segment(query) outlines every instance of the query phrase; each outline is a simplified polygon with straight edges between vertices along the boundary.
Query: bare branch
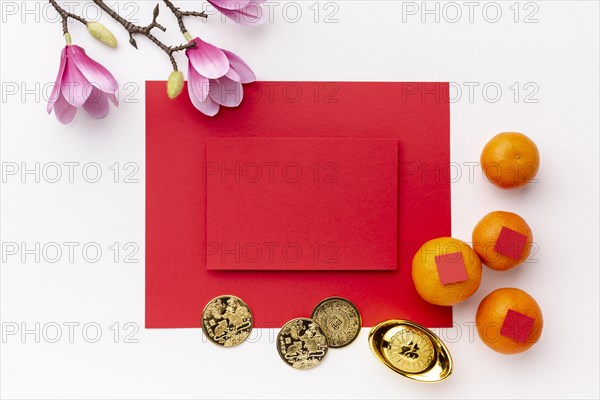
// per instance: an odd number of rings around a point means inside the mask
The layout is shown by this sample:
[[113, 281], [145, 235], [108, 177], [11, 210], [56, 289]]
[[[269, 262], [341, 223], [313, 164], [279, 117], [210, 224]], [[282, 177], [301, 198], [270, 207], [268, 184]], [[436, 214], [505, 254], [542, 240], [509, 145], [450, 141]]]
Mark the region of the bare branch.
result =
[[154, 9], [152, 22], [146, 26], [140, 26], [133, 23], [124, 18], [106, 4], [104, 0], [93, 0], [94, 3], [111, 17], [125, 28], [130, 36], [130, 44], [137, 49], [137, 43], [133, 35], [142, 35], [146, 37], [167, 54], [174, 70], [177, 71], [178, 69], [177, 63], [173, 55], [176, 52], [184, 50], [195, 46], [194, 42], [189, 43], [178, 46], [168, 46], [161, 41], [152, 34], [152, 29], [156, 28], [164, 32], [167, 29], [157, 22], [157, 19], [159, 15], [159, 4]]
[[181, 32], [185, 34], [187, 30], [183, 22], [183, 17], [190, 16], [203, 18], [207, 18], [209, 16], [205, 12], [187, 11], [182, 11], [177, 7], [173, 4], [171, 0], [163, 0], [166, 5], [171, 11], [175, 16], [178, 22]]
[[68, 12], [59, 5], [56, 0], [49, 0], [49, 3], [53, 6], [60, 16], [62, 20], [63, 34], [69, 33], [68, 28], [68, 19], [71, 18], [87, 26], [88, 21], [84, 18], [75, 14]]

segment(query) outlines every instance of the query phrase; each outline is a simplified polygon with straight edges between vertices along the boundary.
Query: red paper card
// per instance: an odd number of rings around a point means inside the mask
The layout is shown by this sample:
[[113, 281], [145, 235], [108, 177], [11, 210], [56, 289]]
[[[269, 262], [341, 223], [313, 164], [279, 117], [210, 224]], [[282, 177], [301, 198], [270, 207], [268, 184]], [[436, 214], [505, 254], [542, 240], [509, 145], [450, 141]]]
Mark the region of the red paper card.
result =
[[[169, 100], [165, 94], [165, 82], [146, 82], [146, 327], [151, 328], [200, 327], [201, 310], [212, 298], [225, 293], [240, 296], [252, 307], [256, 327], [277, 327], [298, 316], [308, 316], [315, 305], [326, 296], [343, 296], [353, 301], [361, 312], [365, 327], [390, 318], [405, 318], [430, 326], [452, 326], [452, 309], [426, 303], [416, 292], [411, 277], [411, 264], [413, 255], [423, 243], [435, 237], [451, 236], [450, 205], [450, 132], [448, 83], [330, 82], [259, 82], [245, 86], [245, 97], [240, 107], [233, 109], [223, 108], [214, 119], [203, 115], [191, 105], [186, 89], [176, 100]], [[388, 138], [399, 140], [398, 241], [398, 268], [391, 271], [224, 271], [208, 270], [202, 258], [202, 243], [206, 243], [206, 192], [202, 183], [207, 137], [372, 138]]]
[[495, 251], [501, 254], [511, 258], [517, 260], [519, 259], [524, 249], [527, 240], [527, 236], [503, 226], [494, 248]]
[[434, 257], [436, 264], [440, 281], [442, 285], [467, 281], [468, 277], [461, 251], [454, 253], [450, 253]]
[[209, 138], [207, 142], [206, 186], [207, 212], [207, 241], [203, 250], [208, 269], [241, 270], [392, 270], [397, 268], [398, 142], [393, 139], [258, 138]]
[[535, 318], [533, 318], [510, 309], [509, 309], [503, 323], [500, 333], [502, 335], [512, 339], [517, 342], [522, 343], [527, 341], [533, 329], [533, 326], [535, 322]]

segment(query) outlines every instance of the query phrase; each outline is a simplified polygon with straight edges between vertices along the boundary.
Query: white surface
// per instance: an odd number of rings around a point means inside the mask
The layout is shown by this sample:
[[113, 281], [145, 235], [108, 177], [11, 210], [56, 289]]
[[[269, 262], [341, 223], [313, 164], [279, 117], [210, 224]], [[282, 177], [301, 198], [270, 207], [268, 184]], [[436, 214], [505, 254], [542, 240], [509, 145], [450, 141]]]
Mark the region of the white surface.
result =
[[[22, 163], [32, 169], [38, 161], [51, 180], [54, 176], [54, 163], [79, 162], [72, 184], [64, 164], [60, 183], [34, 182], [34, 176], [8, 176], [2, 186], [2, 241], [5, 246], [73, 242], [80, 242], [70, 263], [65, 245], [61, 261], [50, 263], [53, 248], [37, 263], [31, 254], [24, 261], [4, 249], [1, 273], [1, 394], [3, 398], [195, 398], [199, 397], [388, 398], [529, 398], [598, 397], [599, 259], [598, 247], [599, 51], [598, 3], [560, 1], [519, 3], [519, 23], [514, 23], [514, 2], [496, 2], [482, 15], [486, 2], [477, 3], [470, 23], [467, 3], [440, 6], [440, 22], [431, 14], [421, 21], [422, 2], [351, 1], [316, 4], [321, 13], [316, 23], [312, 0], [287, 6], [287, 20], [283, 18], [284, 2], [273, 7], [273, 22], [253, 30], [213, 18], [207, 23], [188, 21], [190, 31], [243, 56], [263, 80], [450, 81], [464, 93], [451, 106], [452, 161], [463, 166], [461, 178], [452, 185], [453, 236], [469, 241], [472, 228], [486, 212], [499, 209], [518, 212], [531, 224], [539, 250], [532, 261], [509, 273], [485, 272], [480, 290], [469, 301], [454, 308], [457, 328], [440, 332], [446, 338], [457, 367], [451, 379], [439, 385], [424, 385], [405, 380], [378, 364], [366, 345], [367, 329], [350, 348], [331, 351], [323, 365], [313, 371], [296, 371], [281, 363], [274, 345], [274, 330], [256, 331], [253, 342], [225, 351], [201, 340], [200, 330], [144, 330], [144, 80], [166, 79], [170, 71], [166, 57], [142, 37], [138, 39], [139, 51], [130, 48], [124, 31], [107, 18], [102, 18], [121, 42], [119, 50], [106, 49], [89, 37], [82, 26], [71, 24], [74, 39], [112, 71], [121, 82], [123, 105], [106, 119], [97, 122], [80, 113], [72, 125], [64, 127], [45, 114], [45, 100], [21, 91], [54, 82], [63, 41], [59, 24], [44, 20], [45, 2], [38, 3], [42, 14], [24, 14], [24, 7], [35, 8], [35, 2], [3, 2], [2, 6], [1, 44], [2, 90], [1, 146], [3, 169]], [[540, 342], [527, 353], [510, 357], [493, 353], [470, 330], [479, 301], [494, 288], [514, 285], [531, 293], [542, 307], [546, 325]], [[542, 159], [539, 182], [519, 191], [503, 191], [484, 181], [477, 167], [472, 181], [463, 163], [476, 162], [483, 145], [495, 133], [508, 130], [524, 131], [538, 144]], [[113, 242], [137, 244], [137, 263], [123, 263], [123, 248], [116, 263], [109, 248]], [[114, 183], [110, 166], [119, 161], [122, 174], [139, 165], [138, 183]], [[80, 167], [91, 162], [99, 163], [103, 176], [97, 184], [85, 182]], [[85, 262], [80, 252], [85, 243], [98, 243], [104, 254], [98, 263]], [[502, 89], [500, 101], [486, 100], [480, 88], [489, 83]], [[165, 11], [160, 20], [171, 29], [164, 37], [180, 42], [174, 21]], [[139, 2], [142, 6], [136, 16], [144, 22], [150, 19], [152, 2]], [[85, 323], [99, 324], [103, 336], [94, 344], [95, 325], [89, 325], [86, 337], [81, 330]], [[21, 338], [21, 328], [34, 329], [40, 323], [39, 344], [33, 333]], [[125, 335], [138, 325], [137, 343], [126, 343]], [[301, 20], [292, 24], [296, 4], [302, 8]], [[337, 10], [334, 23], [323, 23], [324, 16]], [[496, 7], [503, 11], [499, 22], [491, 24]], [[536, 103], [526, 102], [525, 95], [536, 90]], [[533, 12], [538, 22], [523, 23], [523, 18]], [[462, 19], [452, 24], [457, 6], [462, 10]], [[70, 341], [67, 323], [78, 323]], [[517, 82], [521, 91], [515, 102], [512, 86]], [[62, 335], [55, 344], [56, 324], [62, 327]], [[119, 322], [120, 337], [114, 342], [115, 322]], [[15, 336], [5, 334], [16, 325], [20, 330]], [[17, 7], [17, 15], [8, 12], [7, 3]], [[178, 1], [185, 8], [202, 4]], [[468, 86], [478, 85], [469, 100]], [[9, 96], [16, 83], [20, 93]], [[93, 178], [93, 164], [86, 177]], [[70, 2], [80, 9], [85, 3]]]

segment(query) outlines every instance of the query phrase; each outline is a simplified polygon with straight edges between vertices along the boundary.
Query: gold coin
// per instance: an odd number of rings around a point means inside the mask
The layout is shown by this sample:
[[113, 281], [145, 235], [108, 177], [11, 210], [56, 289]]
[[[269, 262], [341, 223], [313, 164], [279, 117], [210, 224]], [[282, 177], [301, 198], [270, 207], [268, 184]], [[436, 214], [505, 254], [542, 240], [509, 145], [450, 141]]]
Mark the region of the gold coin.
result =
[[282, 328], [277, 337], [277, 349], [280, 356], [284, 362], [296, 369], [307, 369], [312, 368], [320, 363], [327, 353], [328, 349], [327, 339], [324, 332], [318, 324], [311, 319], [305, 318], [297, 318], [286, 323]]
[[253, 326], [253, 315], [248, 305], [242, 300], [236, 296], [224, 295], [211, 300], [204, 309], [202, 315], [202, 328], [205, 335], [210, 341], [220, 346], [227, 347], [235, 346], [243, 342], [251, 333]]
[[451, 374], [453, 367], [452, 359], [445, 345], [432, 331], [413, 322], [404, 320], [387, 320], [372, 328], [369, 334], [369, 346], [376, 357], [387, 367], [404, 376], [411, 379], [424, 382], [437, 382], [445, 379]]
[[355, 340], [359, 333], [362, 325], [361, 315], [355, 305], [346, 299], [338, 297], [331, 297], [323, 300], [314, 308], [311, 317], [323, 330], [327, 338], [329, 347], [334, 348], [338, 348], [346, 346]]

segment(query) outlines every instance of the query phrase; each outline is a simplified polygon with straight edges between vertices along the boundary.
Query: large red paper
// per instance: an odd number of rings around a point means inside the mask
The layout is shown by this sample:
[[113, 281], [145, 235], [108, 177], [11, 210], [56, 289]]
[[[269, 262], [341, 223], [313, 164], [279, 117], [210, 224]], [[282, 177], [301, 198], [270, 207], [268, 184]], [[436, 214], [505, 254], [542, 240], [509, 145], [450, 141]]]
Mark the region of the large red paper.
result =
[[393, 139], [260, 138], [209, 138], [207, 142], [206, 186], [207, 212], [207, 241], [203, 249], [208, 269], [235, 270], [392, 270], [397, 268], [398, 141]]
[[[147, 127], [146, 182], [146, 327], [151, 328], [199, 327], [201, 311], [209, 300], [225, 293], [240, 296], [251, 306], [257, 327], [277, 327], [295, 317], [308, 316], [319, 301], [328, 296], [343, 296], [354, 302], [362, 314], [365, 327], [389, 318], [407, 318], [428, 326], [451, 326], [452, 308], [428, 304], [418, 296], [411, 279], [411, 260], [416, 251], [426, 240], [451, 234], [450, 213], [449, 107], [447, 83], [295, 82], [259, 82], [245, 86], [245, 98], [240, 107], [233, 109], [222, 108], [217, 117], [205, 117], [192, 106], [185, 91], [177, 100], [169, 100], [165, 94], [165, 82], [148, 82], [146, 86]], [[399, 141], [398, 268], [393, 271], [222, 271], [208, 270], [202, 258], [202, 243], [206, 243], [206, 195], [202, 179], [207, 137], [254, 137], [393, 138]]]

